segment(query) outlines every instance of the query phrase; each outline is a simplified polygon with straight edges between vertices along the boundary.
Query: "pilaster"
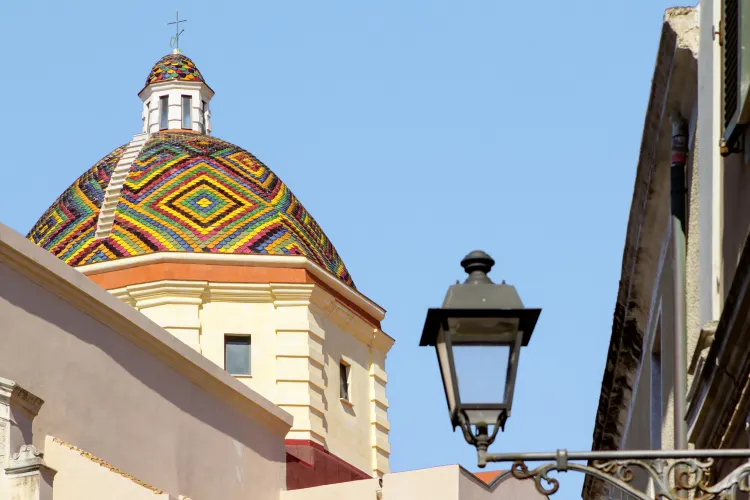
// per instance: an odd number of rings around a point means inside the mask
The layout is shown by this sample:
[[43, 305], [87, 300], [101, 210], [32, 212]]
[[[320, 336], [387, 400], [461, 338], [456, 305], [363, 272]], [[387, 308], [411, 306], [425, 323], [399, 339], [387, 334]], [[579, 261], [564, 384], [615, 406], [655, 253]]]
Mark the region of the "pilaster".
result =
[[325, 357], [323, 347], [326, 333], [320, 328], [315, 328], [310, 321], [310, 305], [316, 286], [309, 284], [271, 284], [276, 312], [276, 353], [277, 393], [276, 404], [294, 416], [294, 423], [287, 439], [308, 440], [325, 445], [327, 433], [325, 416], [326, 410], [325, 392], [326, 382], [324, 373]]
[[44, 402], [43, 400], [19, 386], [16, 382], [0, 377], [0, 469], [8, 466], [11, 450], [18, 449], [27, 442], [31, 442], [32, 434], [32, 423]]
[[370, 382], [370, 436], [372, 464], [372, 471], [374, 476], [380, 476], [390, 472], [389, 462], [390, 450], [389, 436], [390, 426], [387, 413], [389, 404], [386, 394], [387, 376], [385, 365], [386, 356], [393, 344], [393, 340], [377, 328], [372, 333], [370, 348], [370, 368], [369, 372]]
[[194, 281], [162, 280], [149, 283], [128, 286], [127, 291], [130, 298], [138, 310], [192, 348], [201, 354], [201, 327], [199, 314], [203, 299], [202, 298], [208, 282]]
[[[18, 450], [24, 444], [32, 441], [32, 423], [43, 404], [43, 400], [27, 391], [13, 381], [0, 377], [0, 470], [4, 469], [10, 465], [11, 457], [11, 450]], [[8, 498], [8, 480], [6, 476], [0, 473], [0, 498]]]
[[9, 500], [53, 500], [53, 482], [56, 471], [47, 466], [43, 459], [43, 452], [32, 445], [22, 445], [17, 453], [13, 454], [5, 471], [7, 490]]

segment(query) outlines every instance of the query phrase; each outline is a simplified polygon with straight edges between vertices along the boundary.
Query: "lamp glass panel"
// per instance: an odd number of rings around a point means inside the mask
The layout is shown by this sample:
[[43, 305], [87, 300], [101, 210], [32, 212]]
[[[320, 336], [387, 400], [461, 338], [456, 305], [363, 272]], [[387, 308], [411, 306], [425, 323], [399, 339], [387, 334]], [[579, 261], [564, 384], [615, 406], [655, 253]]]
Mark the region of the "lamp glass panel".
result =
[[449, 410], [452, 414], [456, 406], [456, 398], [454, 382], [450, 369], [451, 365], [446, 341], [445, 332], [441, 329], [438, 336], [436, 344], [436, 349], [442, 377], [448, 402]]
[[486, 408], [488, 409], [469, 410], [465, 410], [465, 413], [468, 418], [471, 425], [477, 425], [481, 424], [492, 425], [496, 424], [501, 413], [503, 413], [505, 410]]
[[453, 344], [453, 355], [458, 385], [460, 400], [461, 404], [474, 404], [478, 403], [491, 404], [501, 404], [505, 402], [506, 383], [510, 350], [510, 346], [506, 345], [493, 346], [481, 345], [457, 345]]

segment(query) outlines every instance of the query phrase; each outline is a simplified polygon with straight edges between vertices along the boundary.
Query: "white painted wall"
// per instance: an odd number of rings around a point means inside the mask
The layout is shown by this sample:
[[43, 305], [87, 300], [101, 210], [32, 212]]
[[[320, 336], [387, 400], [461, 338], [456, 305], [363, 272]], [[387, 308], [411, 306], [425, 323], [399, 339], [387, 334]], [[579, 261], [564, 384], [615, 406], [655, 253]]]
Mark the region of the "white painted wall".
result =
[[[182, 96], [191, 96], [191, 125], [190, 130], [201, 132], [201, 124], [205, 123], [206, 127], [205, 133], [210, 135], [211, 130], [210, 111], [210, 101], [213, 96], [211, 89], [204, 82], [188, 81], [168, 81], [148, 85], [139, 95], [143, 101], [142, 110], [143, 132], [155, 133], [160, 131], [160, 98], [167, 95], [169, 105], [168, 114], [168, 130], [183, 130], [182, 123]], [[201, 101], [206, 101], [206, 113], [201, 112]]]

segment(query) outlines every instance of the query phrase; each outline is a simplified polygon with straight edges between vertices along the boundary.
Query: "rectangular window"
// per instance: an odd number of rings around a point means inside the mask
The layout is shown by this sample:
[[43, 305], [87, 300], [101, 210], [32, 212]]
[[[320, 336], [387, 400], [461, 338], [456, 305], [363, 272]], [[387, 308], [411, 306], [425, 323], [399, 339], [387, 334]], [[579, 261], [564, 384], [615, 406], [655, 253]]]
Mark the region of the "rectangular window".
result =
[[661, 345], [661, 315], [659, 315], [652, 346], [651, 359], [651, 369], [650, 386], [651, 392], [650, 427], [650, 443], [652, 449], [662, 449], [662, 443], [663, 405], [663, 387], [662, 368]]
[[350, 366], [342, 361], [340, 364], [340, 399], [347, 401], [349, 401], [350, 394], [349, 393], [349, 386]]
[[146, 102], [146, 107], [145, 116], [143, 120], [144, 128], [144, 132], [149, 132], [150, 120], [150, 102]]
[[160, 115], [160, 130], [164, 130], [168, 129], [168, 106], [169, 108], [168, 96], [160, 96], [160, 110], [159, 108]]
[[182, 95], [182, 129], [192, 129], [192, 121], [191, 117], [192, 107], [192, 99], [190, 96], [186, 96]]
[[201, 117], [200, 123], [201, 133], [205, 134], [206, 132], [206, 103], [203, 99], [201, 102], [200, 119]]
[[251, 375], [250, 355], [251, 349], [251, 339], [249, 335], [227, 335], [225, 338], [225, 368], [228, 373], [235, 375]]

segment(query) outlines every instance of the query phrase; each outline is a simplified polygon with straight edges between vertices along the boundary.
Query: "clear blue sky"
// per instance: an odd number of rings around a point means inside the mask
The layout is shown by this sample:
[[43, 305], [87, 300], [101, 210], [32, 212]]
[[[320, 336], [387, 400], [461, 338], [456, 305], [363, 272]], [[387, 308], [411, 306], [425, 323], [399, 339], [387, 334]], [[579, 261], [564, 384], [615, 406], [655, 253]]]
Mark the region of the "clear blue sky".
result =
[[[326, 231], [344, 259], [359, 289], [389, 311], [383, 329], [398, 341], [388, 359], [392, 465], [394, 472], [457, 462], [475, 471], [476, 453], [450, 427], [434, 352], [417, 346], [427, 307], [440, 305], [447, 287], [463, 274], [458, 261], [471, 249], [482, 248], [498, 261], [492, 277], [516, 285], [526, 305], [544, 308], [536, 333], [521, 356], [513, 415], [493, 451], [589, 449], [611, 326], [637, 158], [663, 12], [674, 0], [530, 2], [508, 1], [382, 0], [377, 2], [327, 1], [172, 2], [139, 0], [124, 2], [80, 1], [5, 2], [0, 20], [4, 96], [0, 126], [4, 154], [0, 190], [0, 220], [24, 234], [61, 191], [98, 159], [140, 131], [140, 102], [137, 95], [152, 64], [167, 52], [175, 6], [188, 21], [181, 45], [217, 93], [211, 105], [215, 135], [252, 151], [288, 184]], [[571, 472], [556, 499], [579, 498], [581, 477]]]

